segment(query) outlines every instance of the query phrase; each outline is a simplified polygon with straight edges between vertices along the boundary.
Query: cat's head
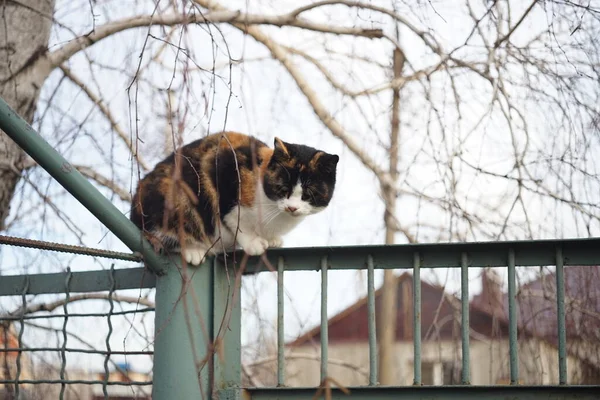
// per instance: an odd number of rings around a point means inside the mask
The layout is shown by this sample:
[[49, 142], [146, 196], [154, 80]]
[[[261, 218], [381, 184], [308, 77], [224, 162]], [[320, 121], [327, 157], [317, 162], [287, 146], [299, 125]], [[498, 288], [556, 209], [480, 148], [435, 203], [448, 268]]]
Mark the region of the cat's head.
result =
[[336, 168], [340, 157], [307, 146], [287, 143], [275, 137], [273, 154], [267, 166], [263, 179], [263, 186], [266, 196], [277, 203], [278, 208], [282, 211], [294, 216], [304, 216], [316, 213], [326, 208], [332, 197], [336, 181]]

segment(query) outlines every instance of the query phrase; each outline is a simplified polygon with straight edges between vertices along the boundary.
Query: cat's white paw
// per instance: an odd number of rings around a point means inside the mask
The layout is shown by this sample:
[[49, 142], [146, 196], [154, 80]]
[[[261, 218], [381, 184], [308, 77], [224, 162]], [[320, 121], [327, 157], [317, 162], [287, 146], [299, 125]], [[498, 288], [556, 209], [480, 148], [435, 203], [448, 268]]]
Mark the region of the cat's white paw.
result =
[[277, 248], [282, 247], [283, 243], [283, 239], [280, 237], [276, 237], [269, 240], [268, 243], [269, 248]]
[[207, 250], [205, 248], [196, 246], [188, 246], [183, 252], [184, 257], [187, 263], [196, 266], [201, 264], [207, 254]]
[[249, 255], [254, 256], [262, 255], [269, 246], [269, 242], [265, 239], [257, 236], [248, 242], [243, 248], [245, 252]]

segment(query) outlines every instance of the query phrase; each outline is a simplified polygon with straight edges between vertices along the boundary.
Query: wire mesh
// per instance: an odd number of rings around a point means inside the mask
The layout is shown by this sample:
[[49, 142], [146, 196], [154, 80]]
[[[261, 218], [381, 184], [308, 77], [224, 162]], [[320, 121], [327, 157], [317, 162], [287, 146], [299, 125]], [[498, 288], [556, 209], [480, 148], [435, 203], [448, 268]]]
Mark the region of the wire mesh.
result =
[[[21, 294], [0, 296], [0, 398], [26, 400], [41, 399], [82, 400], [113, 399], [151, 399], [152, 375], [148, 367], [152, 365], [153, 349], [151, 334], [142, 338], [141, 326], [152, 325], [153, 321], [145, 316], [152, 316], [155, 310], [150, 301], [142, 299], [142, 288], [137, 288], [133, 296], [124, 295], [116, 288], [125, 287], [127, 292], [141, 284], [140, 275], [124, 273], [115, 268], [114, 262], [109, 269], [102, 271], [72, 272], [70, 268], [60, 275], [63, 279], [53, 281], [61, 285], [45, 289], [38, 284], [40, 277], [58, 275], [24, 275], [19, 277], [3, 276], [0, 280], [3, 284], [18, 283], [20, 287], [2, 291]], [[109, 290], [90, 291], [86, 285], [96, 285]], [[76, 254], [86, 253], [85, 248], [76, 248]], [[51, 251], [45, 243], [42, 249]]]
[[[137, 372], [128, 366], [150, 365], [153, 354], [151, 346], [147, 349], [129, 348], [115, 348], [115, 342], [125, 339], [115, 337], [113, 319], [118, 318], [127, 318], [139, 313], [151, 315], [153, 308], [133, 309], [115, 312], [114, 290], [106, 294], [109, 309], [107, 313], [69, 313], [72, 306], [67, 280], [65, 284], [66, 293], [62, 297], [64, 304], [57, 315], [25, 315], [31, 299], [24, 286], [18, 314], [6, 317], [0, 313], [0, 325], [4, 331], [0, 343], [0, 398], [7, 399], [125, 399], [149, 399], [152, 385], [151, 373]], [[126, 331], [128, 321], [118, 321], [121, 333]], [[105, 349], [99, 346], [104, 335]], [[104, 329], [100, 329], [102, 319], [106, 320]], [[99, 303], [91, 307], [101, 307]], [[51, 343], [54, 335], [56, 343]]]

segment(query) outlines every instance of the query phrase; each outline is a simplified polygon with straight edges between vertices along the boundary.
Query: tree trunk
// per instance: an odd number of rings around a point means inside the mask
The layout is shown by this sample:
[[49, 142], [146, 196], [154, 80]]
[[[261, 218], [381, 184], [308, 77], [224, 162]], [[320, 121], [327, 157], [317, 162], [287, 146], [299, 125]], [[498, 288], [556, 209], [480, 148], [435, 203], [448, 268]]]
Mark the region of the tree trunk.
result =
[[[40, 56], [47, 51], [52, 24], [52, 16], [55, 0], [20, 0], [16, 2], [9, 0], [0, 0], [0, 96], [20, 115], [28, 122], [32, 123], [42, 83], [33, 75], [33, 71], [28, 67]], [[22, 169], [20, 165], [24, 157], [24, 153], [4, 132], [0, 131], [0, 231], [5, 230], [5, 225], [10, 209], [10, 204], [21, 176]]]
[[[383, 385], [397, 385], [398, 382], [394, 373], [394, 360], [396, 356], [394, 349], [398, 316], [397, 315], [397, 283], [393, 271], [389, 269], [384, 271], [384, 279], [380, 320], [379, 355], [379, 383]], [[399, 151], [398, 147], [400, 128], [400, 88], [395, 88], [393, 92], [389, 158], [390, 162], [389, 167], [390, 176], [393, 183], [397, 182], [398, 172], [398, 159]], [[384, 202], [386, 208], [384, 218], [386, 230], [385, 244], [393, 244], [396, 230], [396, 226], [394, 217], [396, 201], [395, 188], [391, 187], [382, 187]], [[394, 52], [393, 68], [395, 80], [401, 77], [404, 63], [404, 54], [397, 48]]]

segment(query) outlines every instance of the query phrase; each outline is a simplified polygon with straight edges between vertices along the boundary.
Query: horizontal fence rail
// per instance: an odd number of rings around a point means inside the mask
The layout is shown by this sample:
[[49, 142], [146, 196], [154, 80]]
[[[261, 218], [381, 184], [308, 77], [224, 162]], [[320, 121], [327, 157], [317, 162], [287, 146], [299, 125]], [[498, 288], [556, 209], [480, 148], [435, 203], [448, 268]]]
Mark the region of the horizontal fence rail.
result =
[[[0, 296], [9, 296], [20, 295], [27, 284], [27, 294], [53, 294], [64, 293], [64, 283], [70, 273], [64, 272], [59, 273], [55, 273], [28, 275], [0, 276]], [[75, 293], [80, 293], [106, 291], [110, 290], [111, 286], [111, 274], [110, 270], [98, 270], [96, 271], [71, 272], [70, 285], [70, 292]], [[150, 288], [156, 287], [156, 276], [143, 268], [129, 268], [114, 270], [115, 290]]]
[[[285, 271], [319, 271], [323, 257], [327, 257], [329, 270], [346, 270], [367, 269], [367, 257], [372, 256], [377, 269], [413, 269], [414, 253], [419, 253], [421, 268], [461, 268], [463, 254], [468, 254], [468, 267], [504, 267], [508, 266], [509, 250], [514, 250], [515, 264], [521, 267], [533, 266], [556, 265], [557, 248], [562, 249], [563, 266], [573, 265], [582, 266], [599, 264], [600, 238], [581, 239], [487, 242], [392, 245], [322, 247], [304, 247], [280, 249], [269, 249], [267, 255], [268, 261], [273, 265], [277, 265], [279, 257], [285, 257]], [[258, 263], [259, 258], [251, 258], [245, 273], [265, 272], [265, 268]]]
[[[443, 268], [504, 267], [508, 265], [509, 250], [514, 249], [515, 265], [522, 266], [556, 265], [557, 251], [561, 252], [560, 266], [575, 265], [579, 266], [600, 264], [600, 238], [557, 240], [457, 243], [403, 245], [319, 247], [276, 249], [268, 249], [267, 259], [274, 265], [280, 265], [280, 259], [285, 260], [285, 271], [311, 271], [320, 270], [322, 261], [326, 256], [329, 270], [345, 270], [368, 269], [368, 260], [371, 256], [375, 269], [412, 269], [414, 264], [414, 254], [419, 254], [421, 268]], [[53, 273], [30, 275], [2, 276], [0, 280], [0, 296], [20, 295], [26, 279], [29, 279], [28, 294], [63, 293], [62, 285], [68, 273]], [[88, 292], [110, 290], [109, 271], [87, 271], [85, 272], [72, 272], [71, 292]], [[115, 269], [116, 290], [155, 287], [156, 276], [143, 268]], [[245, 270], [245, 274], [250, 274], [268, 271], [262, 266], [259, 257], [251, 257]], [[236, 259], [242, 260], [240, 252]]]
[[[586, 400], [598, 400], [598, 387], [574, 386], [536, 386], [532, 387], [514, 386], [451, 386], [428, 386], [414, 387], [407, 388], [389, 387], [358, 387], [349, 389], [349, 393], [345, 393], [338, 389], [332, 389], [329, 399], [334, 400], [360, 399], [369, 400], [373, 399], [394, 400], [531, 400], [565, 400], [569, 399]], [[244, 390], [245, 400], [296, 400], [313, 399], [316, 391], [312, 388], [259, 388]]]

